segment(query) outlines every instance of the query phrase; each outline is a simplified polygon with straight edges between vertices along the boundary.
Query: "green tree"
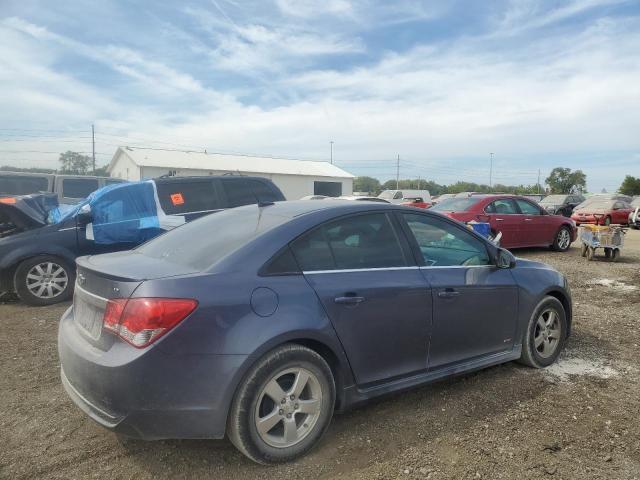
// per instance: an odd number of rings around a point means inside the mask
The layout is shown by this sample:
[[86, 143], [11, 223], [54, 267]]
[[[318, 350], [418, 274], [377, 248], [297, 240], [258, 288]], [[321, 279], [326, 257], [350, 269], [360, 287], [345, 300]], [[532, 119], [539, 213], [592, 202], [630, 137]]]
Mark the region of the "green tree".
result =
[[93, 175], [100, 176], [109, 176], [109, 174], [107, 171], [108, 164], [101, 167], [96, 168], [94, 172], [93, 171]]
[[366, 192], [370, 194], [375, 195], [379, 194], [381, 190], [381, 185], [379, 180], [375, 178], [367, 176], [361, 176], [355, 178], [353, 182], [353, 192]]
[[91, 171], [92, 159], [88, 156], [76, 152], [68, 151], [67, 152], [60, 154], [59, 161], [61, 165], [60, 173], [80, 175], [87, 175]]
[[626, 175], [619, 189], [619, 193], [632, 196], [636, 195], [640, 195], [640, 177], [637, 178], [630, 175]]
[[545, 181], [552, 193], [562, 194], [563, 193], [578, 193], [583, 192], [586, 188], [586, 175], [580, 170], [576, 170], [572, 172], [571, 168], [555, 167]]
[[16, 167], [4, 165], [5, 166], [0, 166], [0, 171], [26, 172], [31, 173], [40, 173], [51, 174], [56, 173], [54, 169], [41, 168], [33, 167], [26, 168], [22, 167]]

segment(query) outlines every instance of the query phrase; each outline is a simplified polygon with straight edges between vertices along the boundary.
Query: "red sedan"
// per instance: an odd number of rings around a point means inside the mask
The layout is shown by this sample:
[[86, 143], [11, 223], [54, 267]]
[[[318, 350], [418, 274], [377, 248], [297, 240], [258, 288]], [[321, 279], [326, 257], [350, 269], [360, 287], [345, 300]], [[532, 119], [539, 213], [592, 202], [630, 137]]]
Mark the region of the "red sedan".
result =
[[506, 248], [512, 248], [542, 246], [550, 246], [559, 251], [566, 251], [577, 236], [577, 229], [575, 224], [572, 220], [560, 215], [550, 215], [536, 203], [526, 198], [512, 195], [483, 195], [464, 198], [454, 198], [446, 200], [436, 205], [431, 208], [459, 221], [466, 222], [474, 221], [489, 223], [493, 234], [503, 233], [500, 244]]
[[432, 205], [431, 204], [424, 201], [425, 200], [421, 197], [406, 197], [405, 202], [401, 203], [401, 205], [412, 206], [418, 208], [428, 208]]
[[601, 225], [618, 224], [627, 225], [630, 213], [634, 212], [634, 207], [625, 201], [612, 199], [591, 198], [576, 207], [571, 217], [577, 225], [584, 224], [597, 224]]

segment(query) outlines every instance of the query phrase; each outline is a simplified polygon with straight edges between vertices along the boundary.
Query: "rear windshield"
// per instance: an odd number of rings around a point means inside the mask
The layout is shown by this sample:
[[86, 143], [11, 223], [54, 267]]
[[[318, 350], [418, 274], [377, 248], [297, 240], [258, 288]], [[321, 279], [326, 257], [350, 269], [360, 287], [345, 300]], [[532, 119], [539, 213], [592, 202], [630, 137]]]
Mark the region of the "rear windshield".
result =
[[9, 175], [2, 175], [0, 178], [0, 194], [17, 195], [24, 195], [41, 192], [47, 192], [49, 189], [48, 177]]
[[204, 271], [220, 260], [265, 232], [287, 221], [289, 217], [265, 214], [265, 210], [270, 207], [260, 207], [252, 205], [213, 213], [194, 221], [187, 223], [140, 246], [137, 250], [147, 256], [164, 260], [193, 268], [199, 271]]
[[479, 199], [470, 197], [468, 198], [450, 198], [443, 201], [430, 208], [432, 210], [436, 211], [449, 212], [460, 212], [465, 211], [470, 208], [477, 203]]
[[563, 204], [565, 201], [567, 197], [566, 195], [551, 195], [546, 197], [539, 203], [548, 204]]

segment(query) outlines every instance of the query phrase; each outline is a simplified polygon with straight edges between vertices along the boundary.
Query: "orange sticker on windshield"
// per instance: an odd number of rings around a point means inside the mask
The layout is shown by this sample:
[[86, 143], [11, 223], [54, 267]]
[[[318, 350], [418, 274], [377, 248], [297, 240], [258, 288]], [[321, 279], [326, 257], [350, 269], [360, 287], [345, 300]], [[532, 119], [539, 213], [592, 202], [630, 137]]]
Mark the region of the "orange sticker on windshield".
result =
[[170, 196], [173, 205], [183, 205], [184, 203], [184, 199], [181, 193], [175, 193]]
[[16, 203], [16, 199], [12, 197], [8, 197], [4, 198], [0, 198], [0, 203], [7, 204], [14, 204]]

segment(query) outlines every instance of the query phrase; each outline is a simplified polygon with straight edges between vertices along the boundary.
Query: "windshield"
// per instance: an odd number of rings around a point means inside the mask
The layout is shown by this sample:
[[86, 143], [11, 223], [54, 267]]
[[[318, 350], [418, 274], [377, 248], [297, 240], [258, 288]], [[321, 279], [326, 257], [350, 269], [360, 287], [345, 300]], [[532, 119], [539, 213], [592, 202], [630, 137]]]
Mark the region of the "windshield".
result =
[[387, 199], [385, 200], [390, 200], [394, 198], [395, 191], [391, 190], [386, 190], [379, 194], [378, 198]]
[[264, 215], [264, 209], [269, 207], [259, 207], [252, 205], [210, 214], [197, 220], [190, 222], [140, 246], [137, 250], [147, 256], [194, 268], [199, 271], [204, 271], [215, 263], [246, 244], [266, 231], [287, 221], [289, 217], [270, 215]]
[[563, 204], [566, 200], [567, 196], [565, 195], [551, 195], [539, 201], [542, 204]]
[[453, 198], [447, 199], [437, 204], [430, 209], [432, 210], [446, 212], [457, 212], [466, 211], [478, 202], [478, 198], [468, 197], [470, 198]]
[[634, 207], [640, 207], [640, 197], [637, 197], [632, 200], [630, 204]]

